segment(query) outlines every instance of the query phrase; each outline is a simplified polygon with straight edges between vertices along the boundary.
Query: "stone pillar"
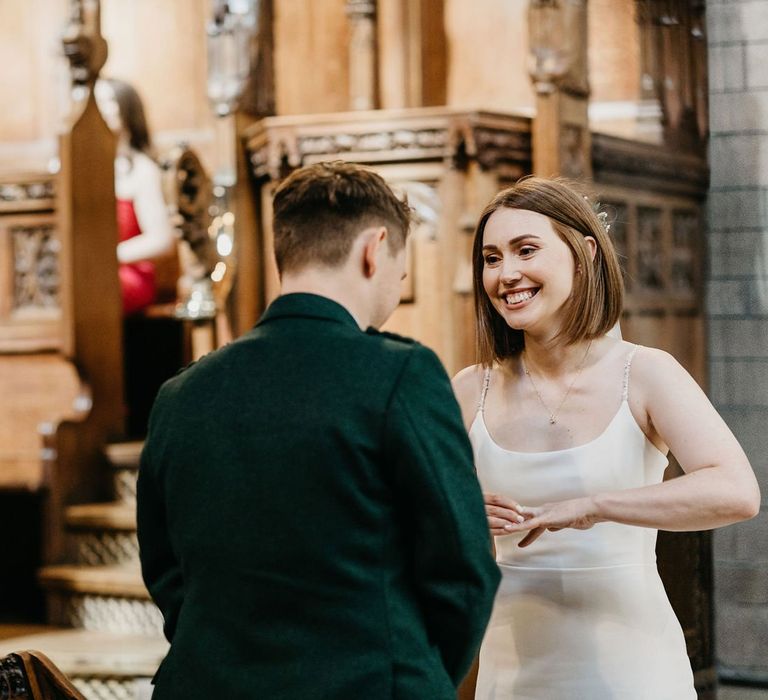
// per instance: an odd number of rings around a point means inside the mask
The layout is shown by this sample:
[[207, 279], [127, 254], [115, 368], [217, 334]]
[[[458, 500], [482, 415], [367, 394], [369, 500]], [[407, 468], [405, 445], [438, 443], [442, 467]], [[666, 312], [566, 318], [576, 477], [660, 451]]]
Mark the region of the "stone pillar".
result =
[[350, 104], [351, 110], [369, 110], [377, 108], [376, 22], [376, 0], [347, 0], [346, 9], [350, 24], [349, 60]]
[[[764, 505], [768, 495], [768, 77], [768, 0], [707, 3], [709, 67], [711, 187], [709, 197], [709, 270], [707, 306], [712, 399], [746, 450], [760, 481]], [[716, 652], [722, 676], [768, 681], [768, 657], [764, 641], [768, 638], [768, 507], [764, 506], [756, 519], [717, 531], [714, 538], [716, 601]]]
[[546, 177], [560, 175], [576, 179], [591, 178], [591, 140], [588, 116], [589, 89], [587, 55], [587, 0], [530, 0], [529, 17], [530, 74], [536, 94], [536, 114], [533, 124], [533, 169], [535, 174]]

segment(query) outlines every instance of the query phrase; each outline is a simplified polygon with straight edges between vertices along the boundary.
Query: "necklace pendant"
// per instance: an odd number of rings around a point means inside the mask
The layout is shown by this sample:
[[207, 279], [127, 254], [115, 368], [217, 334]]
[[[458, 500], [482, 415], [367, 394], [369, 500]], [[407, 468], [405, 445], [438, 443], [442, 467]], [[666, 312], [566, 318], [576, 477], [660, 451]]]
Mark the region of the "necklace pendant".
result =
[[550, 416], [549, 419], [549, 423], [552, 424], [556, 424], [556, 420], [554, 416]]

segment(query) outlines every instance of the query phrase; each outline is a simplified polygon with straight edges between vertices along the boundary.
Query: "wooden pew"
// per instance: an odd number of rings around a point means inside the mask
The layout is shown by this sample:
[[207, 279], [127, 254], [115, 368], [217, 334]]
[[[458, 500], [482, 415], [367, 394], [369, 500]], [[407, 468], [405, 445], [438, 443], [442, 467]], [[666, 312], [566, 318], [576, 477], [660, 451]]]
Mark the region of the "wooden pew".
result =
[[123, 435], [122, 320], [116, 254], [117, 236], [113, 171], [115, 139], [100, 116], [90, 90], [84, 87], [59, 141], [60, 171], [54, 175], [43, 173], [8, 173], [0, 178], [0, 451], [0, 489], [40, 491], [45, 494], [44, 559], [50, 563], [66, 558], [61, 515], [65, 505], [103, 498], [107, 488], [103, 454], [104, 444]]

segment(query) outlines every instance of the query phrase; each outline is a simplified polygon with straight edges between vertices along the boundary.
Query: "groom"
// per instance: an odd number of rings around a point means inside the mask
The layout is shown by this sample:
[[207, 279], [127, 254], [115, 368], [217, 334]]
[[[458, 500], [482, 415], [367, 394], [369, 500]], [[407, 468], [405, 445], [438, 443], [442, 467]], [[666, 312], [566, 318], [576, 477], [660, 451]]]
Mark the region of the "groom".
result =
[[295, 172], [279, 187], [274, 199], [274, 240], [283, 289], [253, 330], [228, 346], [203, 358], [164, 385], [154, 407], [139, 477], [138, 528], [144, 581], [164, 616], [170, 650], [155, 678], [155, 700], [207, 698], [283, 700], [449, 700], [479, 647], [500, 575], [492, 558], [482, 498], [473, 470], [471, 451], [445, 371], [433, 352], [412, 340], [377, 331], [399, 303], [410, 212], [377, 174], [352, 164], [320, 163]]

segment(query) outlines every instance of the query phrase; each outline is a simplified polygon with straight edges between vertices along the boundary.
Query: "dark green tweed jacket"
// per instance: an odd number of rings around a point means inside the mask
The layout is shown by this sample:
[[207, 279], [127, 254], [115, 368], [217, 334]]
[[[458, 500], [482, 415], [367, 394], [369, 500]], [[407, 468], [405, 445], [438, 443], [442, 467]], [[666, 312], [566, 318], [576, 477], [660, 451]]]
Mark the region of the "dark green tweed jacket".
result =
[[171, 648], [156, 677], [155, 699], [360, 700], [439, 700], [452, 698], [478, 647], [489, 616], [500, 574], [492, 558], [480, 490], [473, 470], [471, 450], [446, 373], [434, 353], [418, 343], [371, 330], [362, 332], [346, 309], [328, 299], [305, 293], [278, 297], [251, 333], [189, 367], [164, 385], [154, 407], [139, 474], [138, 527], [144, 581], [163, 614]]

